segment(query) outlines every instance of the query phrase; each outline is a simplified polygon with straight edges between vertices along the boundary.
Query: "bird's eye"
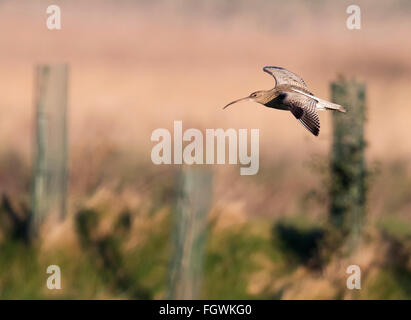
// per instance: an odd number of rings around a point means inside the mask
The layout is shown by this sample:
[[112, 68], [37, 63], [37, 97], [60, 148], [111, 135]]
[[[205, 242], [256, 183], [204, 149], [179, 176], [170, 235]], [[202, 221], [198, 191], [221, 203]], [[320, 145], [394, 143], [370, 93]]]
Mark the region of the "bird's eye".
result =
[[252, 97], [256, 97], [258, 95], [256, 93], [252, 93], [251, 96]]

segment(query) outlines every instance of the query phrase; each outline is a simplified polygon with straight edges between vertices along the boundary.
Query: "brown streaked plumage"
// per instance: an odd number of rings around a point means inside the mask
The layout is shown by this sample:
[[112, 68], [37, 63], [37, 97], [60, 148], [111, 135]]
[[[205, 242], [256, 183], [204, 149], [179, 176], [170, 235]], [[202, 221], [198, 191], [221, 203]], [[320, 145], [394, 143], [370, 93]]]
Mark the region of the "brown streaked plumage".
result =
[[275, 87], [270, 90], [265, 90], [253, 92], [247, 97], [233, 101], [225, 106], [224, 109], [233, 104], [242, 101], [251, 100], [271, 108], [290, 111], [302, 124], [309, 131], [316, 136], [318, 136], [320, 127], [320, 123], [317, 110], [336, 110], [342, 112], [346, 112], [345, 108], [337, 104], [332, 103], [314, 96], [309, 90], [303, 79], [297, 75], [281, 67], [267, 66], [262, 70], [273, 76], [275, 80]]

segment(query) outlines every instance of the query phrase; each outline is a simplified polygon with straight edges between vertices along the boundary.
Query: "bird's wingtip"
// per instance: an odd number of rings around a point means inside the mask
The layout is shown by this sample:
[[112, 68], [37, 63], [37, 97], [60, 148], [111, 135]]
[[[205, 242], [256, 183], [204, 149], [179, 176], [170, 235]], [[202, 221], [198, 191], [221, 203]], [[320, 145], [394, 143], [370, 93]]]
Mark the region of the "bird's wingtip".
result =
[[263, 66], [263, 71], [266, 71], [271, 68], [273, 69], [277, 69], [284, 70], [285, 68], [277, 66], [265, 66], [264, 68]]

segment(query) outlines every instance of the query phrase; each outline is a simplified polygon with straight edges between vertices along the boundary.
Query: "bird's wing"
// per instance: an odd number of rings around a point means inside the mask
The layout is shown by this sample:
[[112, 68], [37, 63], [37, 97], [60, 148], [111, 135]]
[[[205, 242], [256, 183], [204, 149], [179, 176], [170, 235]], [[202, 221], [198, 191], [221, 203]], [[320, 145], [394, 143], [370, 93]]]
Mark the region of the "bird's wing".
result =
[[302, 78], [292, 72], [289, 71], [281, 67], [269, 66], [267, 66], [263, 68], [264, 72], [268, 73], [273, 76], [276, 82], [276, 86], [283, 85], [291, 85], [304, 89], [304, 90], [309, 91], [307, 86]]
[[302, 95], [298, 93], [291, 92], [287, 92], [287, 94], [282, 103], [287, 106], [291, 112], [303, 125], [309, 131], [316, 136], [318, 136], [320, 128], [320, 122], [316, 106], [317, 102], [313, 99], [309, 97]]

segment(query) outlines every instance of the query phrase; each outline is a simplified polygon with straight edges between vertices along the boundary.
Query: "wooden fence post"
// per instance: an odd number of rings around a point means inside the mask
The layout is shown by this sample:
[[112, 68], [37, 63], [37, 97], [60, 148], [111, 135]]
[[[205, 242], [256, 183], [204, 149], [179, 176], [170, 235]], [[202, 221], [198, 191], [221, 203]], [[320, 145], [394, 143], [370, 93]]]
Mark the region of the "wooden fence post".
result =
[[198, 298], [201, 286], [203, 258], [205, 249], [205, 242], [207, 226], [207, 216], [211, 205], [212, 189], [212, 172], [207, 169], [192, 168], [190, 167], [181, 171], [179, 182], [173, 234], [174, 240], [174, 251], [170, 271], [170, 278], [169, 299], [194, 299]]
[[34, 153], [34, 169], [32, 217], [30, 223], [30, 232], [32, 237], [36, 236], [39, 230], [41, 223], [49, 212], [54, 212], [59, 213], [60, 218], [64, 218], [66, 207], [67, 165], [67, 89], [68, 67], [64, 65], [40, 65], [36, 67], [35, 130]]
[[354, 81], [347, 81], [342, 78], [331, 84], [332, 98], [333, 102], [342, 105], [347, 108], [347, 113], [333, 112], [333, 141], [331, 161], [331, 185], [330, 192], [331, 198], [330, 215], [332, 224], [337, 228], [343, 231], [343, 234], [350, 234], [356, 243], [358, 238], [364, 221], [366, 207], [366, 175], [365, 152], [366, 143], [364, 138], [365, 110], [365, 97], [366, 89], [365, 84]]

